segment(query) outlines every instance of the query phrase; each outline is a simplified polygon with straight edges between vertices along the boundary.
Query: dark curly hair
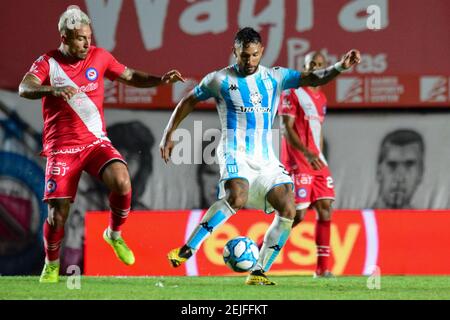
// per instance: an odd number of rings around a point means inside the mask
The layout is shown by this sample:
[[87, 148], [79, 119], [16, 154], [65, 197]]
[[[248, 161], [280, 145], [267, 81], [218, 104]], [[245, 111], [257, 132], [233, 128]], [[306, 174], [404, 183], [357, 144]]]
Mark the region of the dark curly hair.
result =
[[262, 39], [259, 33], [252, 28], [250, 27], [246, 27], [242, 29], [241, 29], [236, 33], [234, 41], [235, 45], [241, 47], [247, 47], [249, 44], [254, 43], [262, 43]]

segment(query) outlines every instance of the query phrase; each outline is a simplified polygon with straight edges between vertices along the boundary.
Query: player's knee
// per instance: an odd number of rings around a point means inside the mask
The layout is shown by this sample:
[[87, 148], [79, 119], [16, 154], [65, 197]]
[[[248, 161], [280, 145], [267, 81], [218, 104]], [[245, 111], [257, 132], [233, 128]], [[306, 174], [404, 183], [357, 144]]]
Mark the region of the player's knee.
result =
[[236, 211], [242, 208], [246, 205], [248, 198], [248, 182], [244, 180], [240, 179], [233, 179], [225, 182], [226, 194], [226, 199], [229, 205]]
[[331, 220], [331, 216], [332, 212], [331, 208], [320, 208], [322, 209], [318, 210], [318, 220], [321, 221], [329, 221]]
[[129, 178], [124, 176], [123, 177], [119, 177], [115, 179], [112, 191], [117, 194], [123, 196], [128, 194], [131, 193], [131, 182]]
[[239, 192], [241, 193], [230, 193], [228, 196], [227, 201], [234, 210], [236, 211], [244, 207], [247, 202], [248, 196], [248, 194], [244, 192]]
[[320, 206], [316, 206], [316, 210], [318, 214], [318, 220], [321, 221], [329, 221], [331, 220], [332, 210], [331, 202], [322, 202], [324, 203], [320, 203]]
[[295, 221], [296, 213], [295, 205], [289, 201], [286, 201], [283, 206], [278, 212], [281, 217], [291, 219]]
[[54, 214], [52, 217], [52, 223], [49, 223], [53, 226], [59, 229], [59, 228], [63, 228], [65, 225], [66, 219], [67, 221], [67, 216], [63, 214]]
[[50, 225], [57, 228], [61, 228], [64, 227], [66, 220], [67, 220], [70, 208], [70, 200], [68, 199], [53, 199], [49, 201], [48, 221]]

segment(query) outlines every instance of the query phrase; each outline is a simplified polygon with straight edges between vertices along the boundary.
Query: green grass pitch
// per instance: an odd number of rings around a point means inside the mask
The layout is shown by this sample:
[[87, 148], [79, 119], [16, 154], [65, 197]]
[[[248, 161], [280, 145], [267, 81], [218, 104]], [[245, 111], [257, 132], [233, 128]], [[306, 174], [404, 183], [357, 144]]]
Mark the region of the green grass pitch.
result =
[[30, 276], [26, 277], [22, 276], [0, 276], [0, 300], [31, 299], [77, 299], [84, 300], [95, 299], [101, 300], [105, 299], [124, 300], [128, 299], [151, 300], [271, 300], [338, 299], [350, 300], [355, 299], [450, 299], [450, 276], [382, 276], [380, 282], [380, 289], [368, 289], [367, 284], [367, 277], [338, 277], [334, 279], [315, 279], [305, 276], [270, 276], [273, 280], [277, 282], [277, 286], [248, 286], [244, 284], [245, 276], [229, 277], [80, 277], [80, 289], [68, 289], [75, 284], [73, 278], [61, 277], [58, 284], [39, 284], [38, 277]]

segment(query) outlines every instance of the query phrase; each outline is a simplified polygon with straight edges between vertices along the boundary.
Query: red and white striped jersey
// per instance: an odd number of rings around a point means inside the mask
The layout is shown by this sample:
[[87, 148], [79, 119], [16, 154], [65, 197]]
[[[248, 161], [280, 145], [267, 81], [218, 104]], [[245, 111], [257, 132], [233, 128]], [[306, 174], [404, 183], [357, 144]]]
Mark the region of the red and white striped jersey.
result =
[[104, 75], [112, 81], [123, 73], [126, 67], [120, 63], [106, 50], [91, 45], [86, 59], [78, 61], [74, 64], [70, 64], [66, 57], [58, 50], [51, 51], [38, 58], [27, 73], [37, 77], [43, 85], [49, 85], [58, 87], [71, 86], [77, 89], [77, 93], [68, 101], [52, 96], [42, 97], [42, 108], [44, 124], [43, 135], [43, 155], [47, 155], [51, 151], [78, 148], [88, 145], [99, 139], [107, 140], [103, 109], [104, 91]]
[[[315, 91], [307, 87], [299, 87], [301, 88], [286, 90], [284, 91], [280, 100], [279, 111], [279, 115], [286, 115], [295, 118], [294, 129], [298, 135], [302, 143], [311, 151], [316, 153], [325, 164], [327, 163], [321, 149], [321, 137], [322, 125], [326, 112], [326, 106], [327, 102], [326, 97], [320, 90]], [[294, 148], [283, 135], [282, 141], [281, 160], [283, 164], [289, 172], [297, 172], [315, 174], [321, 172], [312, 169], [302, 152]]]

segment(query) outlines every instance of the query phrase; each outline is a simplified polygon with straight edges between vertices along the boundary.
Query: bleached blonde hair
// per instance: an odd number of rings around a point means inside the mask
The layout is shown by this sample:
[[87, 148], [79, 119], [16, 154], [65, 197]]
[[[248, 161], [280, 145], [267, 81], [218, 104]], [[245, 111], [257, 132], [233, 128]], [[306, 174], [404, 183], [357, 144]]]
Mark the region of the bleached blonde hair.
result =
[[80, 29], [81, 24], [90, 25], [91, 22], [87, 14], [82, 11], [79, 7], [75, 5], [70, 5], [66, 10], [66, 11], [62, 13], [59, 19], [58, 25], [58, 29], [61, 35], [66, 35], [68, 30]]

